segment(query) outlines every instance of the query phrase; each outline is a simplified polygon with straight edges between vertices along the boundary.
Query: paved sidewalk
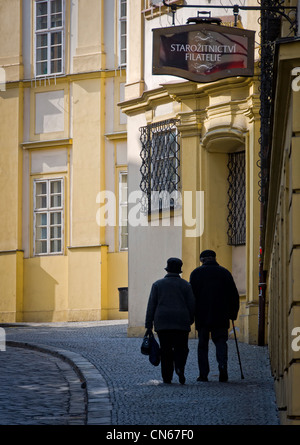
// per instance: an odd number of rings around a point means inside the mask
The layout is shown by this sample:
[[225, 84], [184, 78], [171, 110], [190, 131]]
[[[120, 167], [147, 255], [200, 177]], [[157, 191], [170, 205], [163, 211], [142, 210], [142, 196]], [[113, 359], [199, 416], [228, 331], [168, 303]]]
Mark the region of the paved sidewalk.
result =
[[1, 325], [6, 334], [6, 351], [0, 351], [0, 425], [177, 425], [279, 425], [272, 377], [270, 372], [267, 348], [239, 343], [240, 352], [245, 380], [241, 379], [234, 340], [229, 340], [229, 383], [219, 383], [214, 347], [210, 344], [210, 359], [211, 371], [208, 382], [197, 382], [197, 339], [190, 339], [189, 344], [190, 351], [186, 368], [186, 385], [180, 385], [176, 375], [171, 385], [163, 384], [159, 367], [153, 367], [140, 352], [141, 338], [127, 338], [127, 321], [84, 323], [23, 324]]
[[109, 401], [108, 389], [102, 376], [94, 366], [80, 355], [73, 352], [47, 346], [12, 341], [8, 341], [6, 351], [0, 353], [0, 425], [102, 425], [111, 423], [111, 405]]
[[86, 421], [85, 391], [81, 388], [80, 380], [71, 366], [62, 360], [48, 354], [42, 353], [28, 349], [16, 347], [7, 347], [6, 352], [1, 352], [0, 359], [0, 421], [1, 425], [77, 425], [84, 425]]

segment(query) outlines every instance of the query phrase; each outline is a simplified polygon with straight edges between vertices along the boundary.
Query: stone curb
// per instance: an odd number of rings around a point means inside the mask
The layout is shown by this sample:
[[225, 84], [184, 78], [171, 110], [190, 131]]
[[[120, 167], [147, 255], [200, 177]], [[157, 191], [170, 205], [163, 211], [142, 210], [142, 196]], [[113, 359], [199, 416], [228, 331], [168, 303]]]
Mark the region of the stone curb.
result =
[[67, 350], [39, 344], [11, 341], [6, 341], [7, 346], [27, 348], [40, 352], [52, 355], [68, 363], [74, 370], [77, 374], [81, 382], [81, 387], [85, 390], [86, 398], [86, 425], [111, 425], [111, 417], [112, 405], [110, 401], [109, 391], [104, 379], [95, 366], [81, 355]]

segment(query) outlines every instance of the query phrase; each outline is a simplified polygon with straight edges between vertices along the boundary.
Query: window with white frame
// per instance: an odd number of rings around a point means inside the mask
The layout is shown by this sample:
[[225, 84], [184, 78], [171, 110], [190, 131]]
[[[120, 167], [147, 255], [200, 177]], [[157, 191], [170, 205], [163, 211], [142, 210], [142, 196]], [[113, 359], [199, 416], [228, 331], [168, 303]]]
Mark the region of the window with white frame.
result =
[[128, 250], [128, 214], [127, 191], [127, 172], [123, 171], [119, 173], [119, 250]]
[[34, 255], [42, 255], [59, 254], [63, 252], [63, 178], [58, 179], [36, 180], [34, 182]]
[[64, 71], [63, 55], [64, 51], [64, 0], [35, 0], [35, 76], [38, 77], [57, 74], [62, 74]]
[[119, 0], [119, 65], [122, 66], [126, 66], [127, 58], [126, 51], [127, 53], [127, 0]]

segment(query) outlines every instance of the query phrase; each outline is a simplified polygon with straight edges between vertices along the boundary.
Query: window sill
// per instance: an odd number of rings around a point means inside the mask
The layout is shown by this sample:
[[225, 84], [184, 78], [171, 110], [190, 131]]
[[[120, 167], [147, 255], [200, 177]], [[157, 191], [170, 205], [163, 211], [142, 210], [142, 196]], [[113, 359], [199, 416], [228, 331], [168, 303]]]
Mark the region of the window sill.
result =
[[49, 253], [35, 254], [31, 257], [33, 258], [50, 257], [57, 256], [64, 256], [64, 253], [62, 252], [57, 252], [53, 253]]
[[64, 139], [51, 140], [47, 140], [30, 142], [22, 142], [21, 145], [22, 146], [24, 150], [31, 149], [36, 149], [54, 147], [61, 146], [65, 147], [67, 146], [71, 146], [73, 143], [73, 139], [68, 138], [64, 138]]
[[157, 210], [153, 210], [149, 212], [148, 213], [148, 221], [151, 222], [168, 218], [173, 218], [177, 216], [180, 216], [182, 212], [182, 208], [183, 207], [179, 206], [175, 208]]

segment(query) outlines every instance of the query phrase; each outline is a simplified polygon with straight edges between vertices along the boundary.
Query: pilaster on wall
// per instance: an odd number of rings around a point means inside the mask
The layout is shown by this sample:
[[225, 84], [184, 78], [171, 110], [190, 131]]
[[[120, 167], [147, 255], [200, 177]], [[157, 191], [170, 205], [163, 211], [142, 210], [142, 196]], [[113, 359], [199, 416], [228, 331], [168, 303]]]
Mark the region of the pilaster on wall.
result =
[[[9, 75], [4, 90], [0, 90], [0, 172], [0, 201], [1, 205], [0, 222], [0, 316], [1, 322], [10, 322], [21, 321], [23, 308], [23, 261], [22, 238], [22, 175], [23, 155], [20, 143], [22, 139], [23, 131], [22, 111], [23, 107], [23, 87], [17, 83], [9, 82], [14, 79]], [[5, 11], [6, 4], [2, 7]], [[6, 20], [1, 17], [1, 22]]]
[[[22, 0], [2, 0], [0, 9], [1, 17], [0, 39], [1, 43], [0, 52], [0, 66], [5, 74], [5, 82], [12, 82], [17, 81], [23, 78], [22, 46], [21, 44], [22, 32]], [[0, 82], [3, 82], [1, 77]]]
[[128, 17], [127, 22], [129, 23], [127, 40], [128, 44], [127, 49], [127, 55], [128, 59], [127, 64], [127, 82], [125, 86], [125, 101], [140, 97], [144, 91], [144, 70], [143, 66], [144, 60], [143, 61], [144, 41], [144, 28], [142, 10], [142, 4], [141, 0], [132, 0], [127, 3], [127, 15]]
[[0, 323], [11, 323], [23, 321], [23, 251], [8, 251], [6, 252], [0, 252], [0, 273], [1, 277], [0, 288], [0, 293], [1, 297], [0, 304]]
[[73, 69], [75, 73], [96, 71], [105, 69], [104, 29], [104, 0], [90, 0], [85, 2], [79, 1], [76, 6], [78, 9], [78, 42], [75, 54], [73, 60]]
[[[197, 114], [193, 113], [189, 113], [181, 116], [181, 121], [178, 127], [180, 133], [181, 143], [181, 188], [183, 206], [182, 231], [182, 244], [183, 278], [188, 280], [192, 270], [199, 265], [199, 257], [200, 251], [199, 238], [201, 234], [202, 228], [197, 226], [203, 216], [198, 213], [201, 212], [201, 202], [197, 202], [197, 198], [202, 199], [196, 192], [201, 192], [200, 187], [200, 177], [201, 173], [200, 158], [200, 142], [201, 126]], [[195, 219], [195, 226], [191, 228], [190, 223], [190, 219]]]

